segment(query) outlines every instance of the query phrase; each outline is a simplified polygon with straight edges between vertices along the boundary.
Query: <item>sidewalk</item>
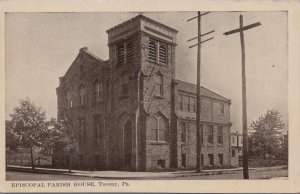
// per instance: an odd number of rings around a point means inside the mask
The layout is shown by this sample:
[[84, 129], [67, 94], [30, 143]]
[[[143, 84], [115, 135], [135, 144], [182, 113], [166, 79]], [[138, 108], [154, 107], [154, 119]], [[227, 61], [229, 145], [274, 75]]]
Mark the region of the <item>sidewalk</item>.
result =
[[[42, 168], [36, 167], [35, 173], [41, 173], [58, 174], [74, 176], [82, 176], [95, 178], [112, 179], [134, 179], [167, 178], [177, 178], [181, 177], [202, 176], [224, 174], [234, 173], [236, 171], [241, 171], [242, 169], [241, 167], [237, 168], [229, 169], [203, 170], [200, 174], [192, 170], [188, 171], [183, 171], [161, 172], [141, 172], [119, 171], [90, 171], [72, 170], [72, 173], [68, 172], [68, 169], [58, 169]], [[6, 169], [9, 171], [32, 172], [31, 167], [23, 166], [19, 166], [7, 165]], [[277, 166], [275, 167], [253, 168], [249, 168], [249, 170], [259, 170], [261, 171], [273, 169], [280, 169], [285, 166]]]

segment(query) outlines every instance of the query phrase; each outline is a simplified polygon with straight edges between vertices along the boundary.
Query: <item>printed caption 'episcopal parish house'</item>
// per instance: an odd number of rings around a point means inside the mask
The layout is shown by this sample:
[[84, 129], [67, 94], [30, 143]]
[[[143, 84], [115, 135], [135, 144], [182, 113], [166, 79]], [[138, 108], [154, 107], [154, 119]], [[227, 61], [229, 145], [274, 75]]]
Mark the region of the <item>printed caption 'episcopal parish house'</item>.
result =
[[[139, 15], [108, 30], [109, 60], [105, 61], [89, 52], [87, 48], [82, 48], [74, 61], [64, 76], [60, 78], [60, 83], [57, 89], [58, 103], [58, 119], [66, 119], [71, 125], [71, 132], [78, 143], [72, 155], [72, 168], [101, 170], [108, 169], [122, 170], [145, 171], [168, 168], [192, 168], [196, 166], [196, 85], [175, 79], [176, 66], [175, 61], [176, 36], [177, 31], [172, 28], [144, 16]], [[203, 141], [202, 150], [203, 166], [230, 166], [230, 107], [231, 101], [207, 89], [201, 87], [201, 116], [203, 132], [201, 136]], [[67, 155], [57, 152], [54, 157], [58, 167], [68, 166]]]

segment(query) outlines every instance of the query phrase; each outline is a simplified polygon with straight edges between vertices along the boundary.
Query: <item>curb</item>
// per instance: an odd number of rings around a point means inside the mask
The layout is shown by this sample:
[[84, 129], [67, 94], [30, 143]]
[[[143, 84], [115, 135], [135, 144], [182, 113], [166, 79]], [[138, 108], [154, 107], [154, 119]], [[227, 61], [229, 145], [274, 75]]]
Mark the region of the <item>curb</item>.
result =
[[74, 176], [89, 177], [93, 178], [112, 179], [121, 179], [119, 180], [126, 179], [143, 179], [162, 178], [166, 178], [164, 179], [173, 178], [185, 177], [202, 176], [216, 175], [233, 173], [236, 171], [227, 171], [221, 172], [223, 171], [205, 172], [199, 173], [179, 174], [175, 174], [156, 176], [158, 175], [152, 176], [146, 176], [142, 177], [138, 176], [131, 176], [127, 177], [125, 176], [121, 177], [113, 176], [109, 176], [93, 175], [83, 174], [76, 172], [59, 171], [55, 170], [41, 169], [37, 169], [33, 170], [30, 168], [24, 168], [10, 167], [6, 167], [7, 172], [8, 171], [17, 172], [23, 172], [39, 174], [52, 174], [63, 175]]

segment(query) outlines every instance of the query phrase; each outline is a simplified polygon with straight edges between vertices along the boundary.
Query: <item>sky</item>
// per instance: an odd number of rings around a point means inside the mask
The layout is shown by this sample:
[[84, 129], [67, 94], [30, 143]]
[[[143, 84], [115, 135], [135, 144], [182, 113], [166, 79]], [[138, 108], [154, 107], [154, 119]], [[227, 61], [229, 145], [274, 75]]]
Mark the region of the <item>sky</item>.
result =
[[[137, 15], [142, 14], [178, 30], [176, 53], [176, 78], [196, 84], [196, 72], [197, 48], [187, 48], [197, 42], [187, 42], [187, 40], [197, 35], [197, 20], [186, 22], [190, 18], [196, 16], [197, 12], [148, 12], [140, 13], [129, 12], [115, 13], [111, 12], [83, 13], [70, 13], [5, 13], [5, 45], [6, 119], [9, 119], [14, 107], [19, 105], [19, 100], [28, 97], [37, 105], [46, 111], [48, 118], [52, 117], [56, 118], [57, 108], [56, 88], [59, 84], [58, 78], [64, 75], [78, 54], [79, 49], [86, 46], [90, 52], [105, 60], [108, 59], [107, 35], [106, 30]], [[274, 12], [212, 12], [202, 17], [202, 33], [215, 30], [213, 34], [205, 36], [207, 38], [214, 37], [214, 39], [203, 44], [201, 56], [201, 85], [231, 100], [231, 111], [232, 131], [242, 131], [241, 53], [239, 33], [224, 37], [223, 33], [239, 27], [239, 15], [242, 14], [244, 19], [244, 26], [257, 22], [262, 22], [261, 26], [245, 31], [246, 67], [248, 126], [261, 115], [272, 108], [280, 111], [287, 126], [288, 116], [288, 60], [287, 13], [279, 11]]]

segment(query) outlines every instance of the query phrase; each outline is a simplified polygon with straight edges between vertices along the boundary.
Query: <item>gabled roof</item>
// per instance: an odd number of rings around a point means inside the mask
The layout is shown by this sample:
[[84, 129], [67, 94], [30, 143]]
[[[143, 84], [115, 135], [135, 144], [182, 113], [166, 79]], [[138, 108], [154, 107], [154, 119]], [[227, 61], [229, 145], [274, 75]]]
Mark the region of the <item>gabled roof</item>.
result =
[[[194, 95], [196, 95], [196, 88], [197, 90], [196, 84], [194, 84], [183, 81], [176, 79], [174, 79], [174, 82], [177, 83], [177, 90], [178, 88], [179, 92], [188, 93]], [[201, 96], [203, 96], [214, 99], [229, 103], [231, 103], [231, 100], [224, 97], [206, 88], [201, 86], [200, 90]]]
[[79, 56], [83, 54], [88, 55], [94, 59], [102, 63], [105, 63], [109, 60], [105, 61], [102, 59], [98, 57], [89, 51], [88, 52], [88, 48], [86, 47], [82, 47], [84, 48], [79, 49], [79, 53], [75, 59], [69, 67], [66, 73], [64, 74], [67, 75], [74, 63], [78, 58]]
[[176, 33], [178, 32], [177, 30], [166, 25], [156, 21], [141, 14], [139, 15], [137, 15], [137, 16], [130, 19], [115, 26], [111, 28], [106, 31], [108, 33], [113, 30], [121, 27], [129, 23], [139, 19], [143, 19], [150, 22], [168, 29], [168, 30], [172, 31]]

